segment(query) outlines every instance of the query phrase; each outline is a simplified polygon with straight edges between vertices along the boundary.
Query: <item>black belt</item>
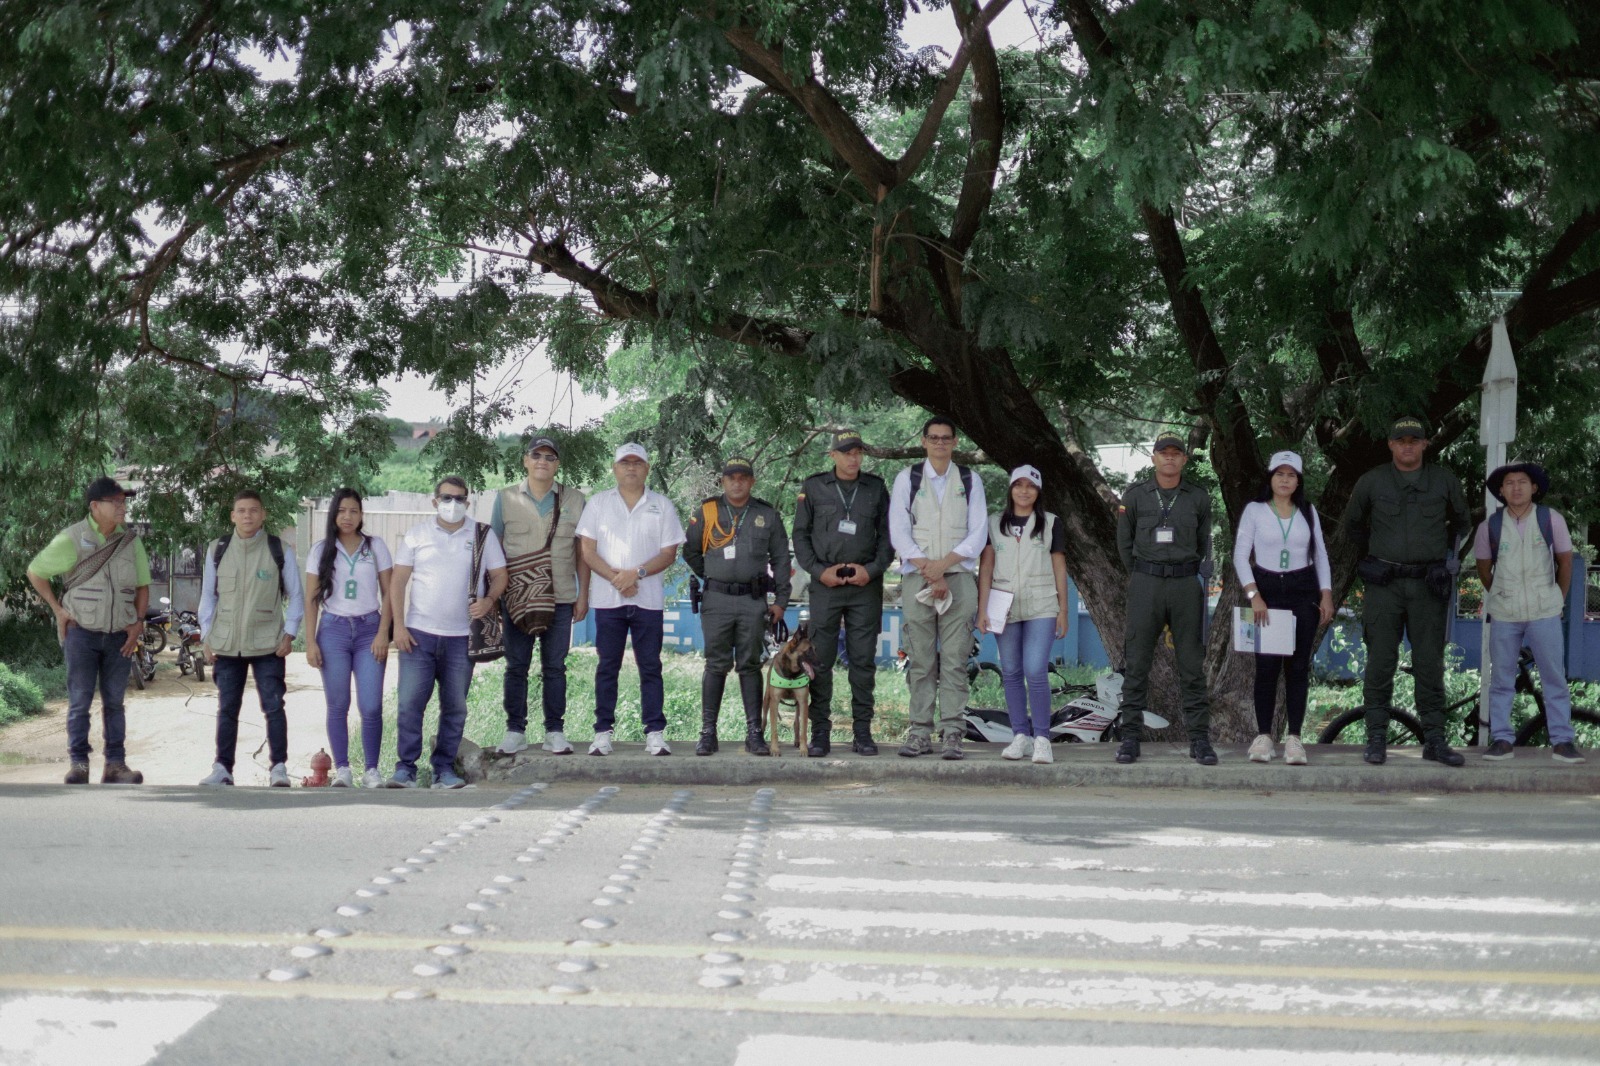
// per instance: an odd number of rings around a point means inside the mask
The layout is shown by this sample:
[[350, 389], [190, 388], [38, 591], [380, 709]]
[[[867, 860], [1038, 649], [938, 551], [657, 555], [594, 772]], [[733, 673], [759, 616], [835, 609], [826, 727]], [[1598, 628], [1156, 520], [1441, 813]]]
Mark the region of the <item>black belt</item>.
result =
[[758, 585], [751, 583], [729, 583], [707, 578], [705, 585], [707, 590], [727, 595], [738, 596], [748, 596], [765, 595], [764, 591], [758, 591]]
[[1443, 565], [1441, 564], [1404, 564], [1380, 559], [1379, 561], [1388, 565], [1393, 569], [1393, 578], [1422, 579], [1426, 577], [1431, 565]]
[[1200, 565], [1198, 560], [1180, 564], [1158, 564], [1135, 559], [1132, 567], [1137, 571], [1152, 576], [1167, 578], [1176, 578], [1191, 577], [1198, 574]]

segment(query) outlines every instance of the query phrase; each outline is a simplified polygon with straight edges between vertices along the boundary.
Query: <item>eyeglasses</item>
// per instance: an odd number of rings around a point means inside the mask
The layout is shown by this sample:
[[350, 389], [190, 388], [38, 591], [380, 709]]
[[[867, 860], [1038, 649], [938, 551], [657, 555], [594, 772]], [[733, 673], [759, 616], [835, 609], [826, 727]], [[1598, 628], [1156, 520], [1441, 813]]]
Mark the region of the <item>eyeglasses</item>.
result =
[[925, 434], [924, 438], [927, 442], [938, 444], [953, 443], [956, 438], [954, 435], [943, 435]]
[[128, 506], [126, 498], [101, 498], [92, 502], [102, 503], [117, 507], [124, 507]]
[[560, 461], [559, 456], [546, 452], [536, 452], [530, 454], [530, 458], [534, 461], [538, 462], [555, 463]]
[[469, 497], [466, 495], [457, 495], [444, 493], [440, 493], [438, 499], [442, 502], [455, 502], [466, 503]]

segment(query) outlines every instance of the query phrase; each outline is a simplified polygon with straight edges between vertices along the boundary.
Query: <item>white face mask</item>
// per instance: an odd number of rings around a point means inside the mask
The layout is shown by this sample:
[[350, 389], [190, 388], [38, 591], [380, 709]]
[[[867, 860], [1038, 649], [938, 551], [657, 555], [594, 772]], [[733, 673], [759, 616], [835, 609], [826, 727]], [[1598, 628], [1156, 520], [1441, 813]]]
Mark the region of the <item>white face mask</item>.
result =
[[452, 524], [462, 521], [467, 514], [467, 507], [464, 502], [454, 501], [445, 501], [437, 504], [437, 513], [441, 521]]

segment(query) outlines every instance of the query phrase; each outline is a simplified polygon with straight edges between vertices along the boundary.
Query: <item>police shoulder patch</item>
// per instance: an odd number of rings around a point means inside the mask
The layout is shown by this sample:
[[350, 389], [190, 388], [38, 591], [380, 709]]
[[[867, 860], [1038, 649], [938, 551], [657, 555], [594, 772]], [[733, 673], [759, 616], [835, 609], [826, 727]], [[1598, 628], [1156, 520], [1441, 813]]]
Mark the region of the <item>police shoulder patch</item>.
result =
[[766, 524], [765, 516], [757, 515], [754, 519], [754, 526], [758, 528], [764, 528]]

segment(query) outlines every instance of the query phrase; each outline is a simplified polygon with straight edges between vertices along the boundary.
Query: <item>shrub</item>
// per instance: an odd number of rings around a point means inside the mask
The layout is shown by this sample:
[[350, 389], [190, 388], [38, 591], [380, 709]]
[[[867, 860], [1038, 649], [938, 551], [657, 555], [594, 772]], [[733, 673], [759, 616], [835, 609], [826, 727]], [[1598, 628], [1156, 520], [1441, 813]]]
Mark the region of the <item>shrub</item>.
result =
[[0, 662], [0, 724], [8, 723], [26, 716], [39, 713], [44, 707], [44, 697], [38, 685], [24, 674], [15, 671]]

